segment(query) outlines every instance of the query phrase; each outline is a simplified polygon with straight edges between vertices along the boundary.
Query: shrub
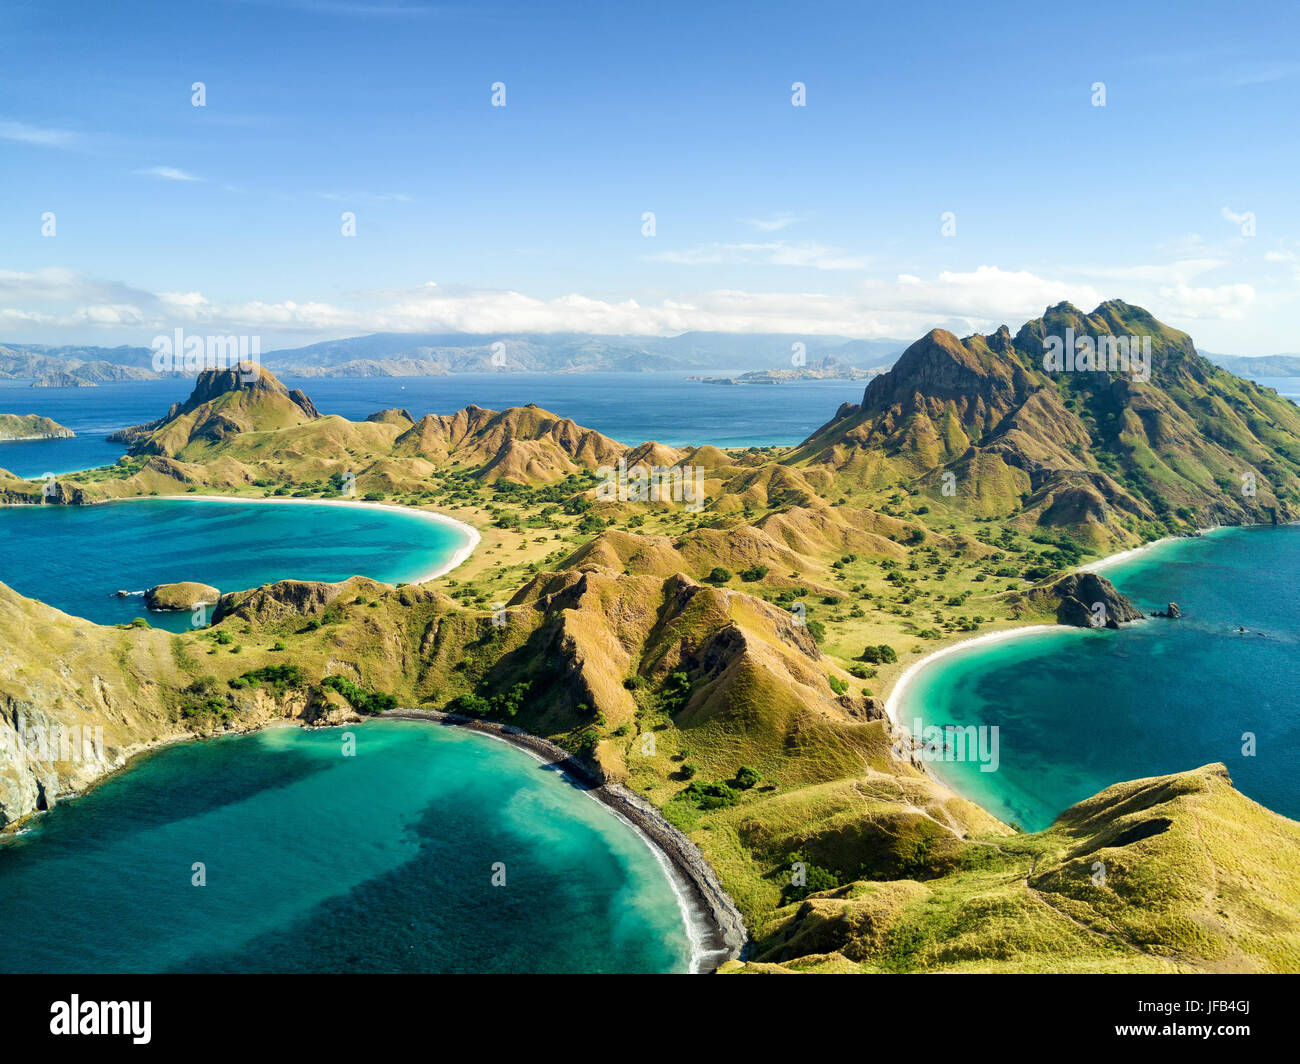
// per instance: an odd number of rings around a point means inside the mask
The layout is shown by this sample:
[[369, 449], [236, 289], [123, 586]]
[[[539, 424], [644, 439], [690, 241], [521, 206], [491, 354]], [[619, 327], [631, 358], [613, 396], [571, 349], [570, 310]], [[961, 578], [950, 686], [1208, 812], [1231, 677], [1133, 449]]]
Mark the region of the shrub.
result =
[[306, 681], [301, 667], [293, 664], [267, 666], [246, 672], [240, 678], [229, 680], [229, 686], [237, 688], [267, 684], [277, 688], [300, 686]]
[[690, 697], [691, 685], [688, 675], [684, 672], [679, 671], [671, 674], [665, 682], [662, 692], [662, 705], [667, 712], [674, 713], [683, 707]]
[[322, 679], [322, 686], [335, 691], [344, 697], [358, 711], [368, 714], [378, 714], [398, 706], [395, 696], [380, 692], [368, 692], [346, 677], [339, 675], [332, 675]]
[[738, 793], [726, 783], [704, 783], [697, 781], [689, 784], [682, 796], [702, 809], [712, 809], [723, 808], [735, 805], [739, 799]]
[[447, 705], [446, 710], [449, 712], [467, 716], [480, 717], [488, 715], [491, 711], [491, 705], [488, 700], [476, 694], [469, 693], [458, 696]]
[[788, 865], [792, 866], [796, 862], [804, 863], [804, 885], [797, 885], [788, 882], [782, 889], [782, 904], [788, 904], [794, 901], [801, 900], [811, 894], [834, 889], [840, 885], [839, 877], [833, 872], [827, 869], [805, 861], [796, 854], [790, 858]]
[[754, 769], [748, 766], [742, 766], [736, 773], [735, 782], [737, 787], [742, 790], [748, 790], [755, 786], [762, 778], [760, 774]]
[[447, 711], [469, 716], [485, 716], [502, 714], [513, 718], [517, 714], [531, 686], [531, 682], [521, 682], [516, 684], [506, 692], [487, 697], [474, 693], [461, 695], [448, 704]]

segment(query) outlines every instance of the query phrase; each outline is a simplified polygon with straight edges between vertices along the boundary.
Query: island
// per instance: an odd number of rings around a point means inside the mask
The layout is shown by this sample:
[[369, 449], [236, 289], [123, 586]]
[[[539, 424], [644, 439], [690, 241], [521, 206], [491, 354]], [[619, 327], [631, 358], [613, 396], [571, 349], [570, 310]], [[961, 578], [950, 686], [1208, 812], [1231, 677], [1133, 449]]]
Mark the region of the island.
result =
[[846, 380], [850, 381], [867, 380], [887, 371], [887, 367], [882, 366], [866, 368], [859, 367], [831, 356], [800, 368], [761, 370], [747, 372], [734, 377], [687, 376], [685, 380], [718, 385], [776, 384], [806, 380]]
[[0, 442], [15, 442], [37, 440], [64, 439], [75, 438], [73, 431], [59, 424], [50, 418], [34, 414], [22, 415], [0, 413]]
[[[723, 972], [1094, 972], [1295, 971], [1300, 961], [1300, 825], [1242, 796], [1222, 764], [1188, 765], [1169, 775], [1114, 783], [1063, 812], [1046, 831], [1018, 831], [934, 777], [890, 709], [889, 695], [922, 661], [971, 637], [1058, 624], [1096, 629], [1080, 638], [1115, 641], [1142, 613], [1086, 562], [1212, 525], [1264, 525], [1300, 519], [1300, 408], [1204, 360], [1187, 335], [1116, 299], [1088, 313], [1064, 302], [1018, 328], [962, 338], [935, 328], [796, 447], [733, 449], [616, 440], [535, 405], [419, 416], [394, 408], [357, 422], [326, 414], [270, 373], [203, 372], [188, 400], [119, 435], [129, 451], [114, 467], [60, 477], [54, 490], [0, 471], [0, 503], [77, 507], [150, 496], [326, 499], [434, 511], [479, 529], [482, 541], [454, 570], [419, 584], [279, 582], [219, 596], [209, 626], [180, 633], [80, 621], [0, 585], [0, 701], [48, 723], [102, 723], [106, 763], [47, 766], [0, 760], [0, 823], [19, 824], [159, 743], [285, 722], [321, 727], [381, 715], [487, 730], [577, 771], [598, 796], [631, 817], [690, 884], [724, 948]], [[1118, 370], [1053, 372], [1049, 339], [1069, 334], [1142, 339], [1151, 352], [1148, 378]], [[1105, 890], [1095, 887], [1098, 862], [1113, 873]]]

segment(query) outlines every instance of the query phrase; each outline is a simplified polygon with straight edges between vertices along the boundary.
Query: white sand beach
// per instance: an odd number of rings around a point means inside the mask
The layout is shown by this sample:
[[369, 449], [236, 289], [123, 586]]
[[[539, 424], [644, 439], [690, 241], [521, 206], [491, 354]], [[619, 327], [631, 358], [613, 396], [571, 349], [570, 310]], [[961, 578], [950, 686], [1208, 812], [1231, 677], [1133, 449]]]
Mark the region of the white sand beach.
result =
[[901, 726], [897, 716], [898, 707], [907, 688], [921, 670], [936, 660], [976, 646], [995, 643], [1030, 634], [1066, 631], [1074, 630], [1068, 627], [1052, 624], [1039, 624], [999, 630], [963, 640], [940, 648], [910, 665], [895, 682], [886, 699], [885, 710], [890, 721], [896, 726]]

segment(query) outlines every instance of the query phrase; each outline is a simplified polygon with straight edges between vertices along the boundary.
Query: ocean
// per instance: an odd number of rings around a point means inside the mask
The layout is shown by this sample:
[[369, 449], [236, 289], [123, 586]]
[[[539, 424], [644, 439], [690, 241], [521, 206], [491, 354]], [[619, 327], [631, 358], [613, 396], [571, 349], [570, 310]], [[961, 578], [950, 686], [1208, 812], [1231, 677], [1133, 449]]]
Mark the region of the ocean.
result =
[[[77, 800], [61, 803], [22, 834], [0, 843], [0, 891], [8, 915], [0, 942], [0, 972], [155, 972], [683, 972], [691, 966], [692, 944], [673, 883], [640, 834], [585, 793], [523, 751], [480, 734], [412, 722], [378, 721], [346, 729], [273, 728], [251, 735], [178, 745], [154, 751]], [[355, 736], [355, 756], [344, 756], [347, 736]]]
[[1069, 806], [1117, 782], [1186, 770], [1211, 762], [1224, 762], [1240, 791], [1278, 813], [1300, 818], [1300, 702], [1295, 689], [1300, 670], [1300, 527], [1230, 529], [1160, 544], [1101, 570], [1147, 614], [1175, 601], [1183, 612], [1180, 620], [1148, 619], [1115, 631], [1063, 628], [956, 651], [922, 669], [904, 691], [895, 715], [911, 731], [918, 717], [926, 726], [998, 727], [999, 766], [984, 772], [977, 761], [935, 761], [929, 766], [954, 789], [1009, 822], [1031, 831], [1043, 828]]

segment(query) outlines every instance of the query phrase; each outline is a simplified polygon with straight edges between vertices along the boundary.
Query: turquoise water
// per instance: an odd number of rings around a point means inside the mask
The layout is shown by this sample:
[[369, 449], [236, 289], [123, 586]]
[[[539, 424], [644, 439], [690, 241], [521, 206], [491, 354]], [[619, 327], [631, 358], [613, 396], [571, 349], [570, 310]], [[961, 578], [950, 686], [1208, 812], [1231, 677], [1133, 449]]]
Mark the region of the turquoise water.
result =
[[407, 581], [432, 571], [466, 543], [459, 529], [395, 510], [370, 506], [146, 499], [84, 507], [0, 507], [0, 582], [64, 611], [102, 624], [123, 623], [143, 615], [154, 625], [178, 632], [191, 625], [190, 613], [149, 613], [140, 597], [116, 598], [116, 590], [140, 591], [160, 583], [195, 580], [225, 591], [242, 590], [282, 579], [337, 581], [359, 574], [392, 583]]
[[[1240, 791], [1281, 814], [1300, 819], [1300, 693], [1300, 527], [1234, 529], [1160, 545], [1103, 572], [1146, 613], [1176, 601], [1184, 613], [1178, 621], [1152, 619], [1115, 632], [1067, 629], [959, 651], [922, 670], [905, 692], [896, 716], [910, 731], [917, 716], [927, 725], [998, 726], [1000, 764], [996, 772], [982, 772], [975, 762], [933, 762], [931, 768], [952, 787], [1000, 817], [1030, 830], [1042, 829], [1070, 805], [1120, 781], [1189, 769], [1210, 762], [1223, 761]], [[1255, 734], [1255, 756], [1244, 756], [1242, 735]]]
[[[158, 750], [76, 801], [59, 805], [27, 833], [0, 845], [0, 894], [6, 913], [0, 941], [0, 972], [663, 972], [688, 970], [691, 946], [673, 887], [649, 847], [629, 826], [526, 753], [481, 735], [417, 723], [394, 721], [315, 731], [287, 728]], [[193, 886], [195, 862], [205, 865], [206, 886]], [[355, 735], [356, 756], [341, 756], [346, 734]], [[492, 886], [493, 864], [504, 864], [505, 885]]]

